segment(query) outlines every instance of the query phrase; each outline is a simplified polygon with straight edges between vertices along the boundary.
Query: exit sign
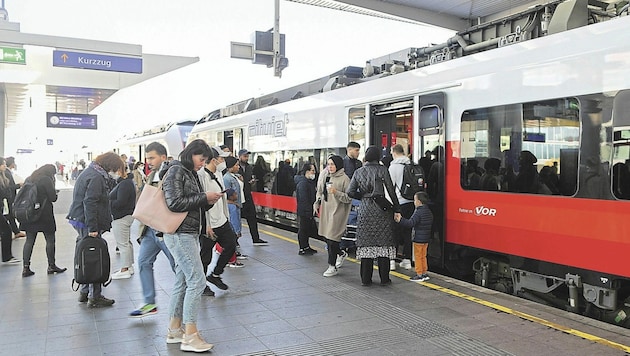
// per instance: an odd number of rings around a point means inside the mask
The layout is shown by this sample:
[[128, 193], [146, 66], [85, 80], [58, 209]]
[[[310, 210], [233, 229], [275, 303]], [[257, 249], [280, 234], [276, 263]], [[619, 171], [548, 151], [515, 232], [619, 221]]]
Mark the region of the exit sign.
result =
[[25, 55], [25, 50], [20, 48], [0, 47], [0, 62], [5, 63], [21, 64], [25, 64], [26, 60]]

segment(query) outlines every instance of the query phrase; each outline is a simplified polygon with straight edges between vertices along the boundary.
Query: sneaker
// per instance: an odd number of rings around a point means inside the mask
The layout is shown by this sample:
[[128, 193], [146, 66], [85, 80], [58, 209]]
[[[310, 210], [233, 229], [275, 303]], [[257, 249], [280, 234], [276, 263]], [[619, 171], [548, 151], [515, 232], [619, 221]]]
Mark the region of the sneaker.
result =
[[215, 292], [211, 290], [207, 285], [204, 289], [204, 291], [202, 293], [203, 296], [215, 296]]
[[412, 267], [410, 259], [404, 259], [400, 262], [399, 266], [404, 269], [408, 270], [412, 269]]
[[129, 270], [125, 271], [121, 271], [119, 270], [111, 275], [111, 279], [113, 280], [122, 279], [126, 279], [131, 278], [131, 272], [130, 274]]
[[243, 254], [239, 252], [237, 252], [236, 255], [237, 260], [246, 260], [248, 259], [248, 255]]
[[422, 278], [421, 281], [426, 281], [430, 279], [429, 275], [425, 273], [426, 274], [422, 274], [421, 277]]
[[391, 271], [395, 271], [396, 269], [396, 261], [394, 260], [390, 260], [390, 269]]
[[304, 249], [312, 253], [313, 254], [318, 253], [318, 251], [317, 250], [310, 247], [306, 247], [308, 248]]
[[323, 274], [324, 277], [329, 277], [334, 276], [338, 274], [338, 271], [336, 267], [331, 265], [330, 264], [328, 268]]
[[88, 301], [88, 293], [84, 293], [80, 292], [79, 295], [78, 302], [81, 303], [87, 303]]
[[211, 350], [215, 345], [208, 343], [203, 340], [198, 332], [190, 335], [184, 335], [180, 346], [180, 350], [184, 351], [201, 352], [205, 352]]
[[8, 260], [3, 262], [6, 264], [17, 264], [21, 263], [21, 260], [14, 258], [16, 257], [12, 257]]
[[172, 330], [169, 327], [168, 329], [166, 341], [167, 344], [182, 343], [185, 335], [183, 327], [178, 328], [180, 329]]
[[130, 317], [135, 318], [140, 318], [151, 315], [157, 314], [158, 310], [157, 305], [148, 303], [143, 306], [133, 311], [129, 314]]
[[314, 253], [308, 249], [300, 249], [298, 253], [300, 255], [313, 255]]
[[109, 299], [101, 295], [101, 296], [94, 298], [89, 298], [87, 304], [88, 308], [97, 308], [114, 305], [115, 301], [116, 300], [110, 299]]
[[337, 256], [335, 266], [336, 268], [340, 268], [343, 264], [348, 253], [342, 250], [340, 255]]
[[220, 276], [216, 276], [213, 274], [211, 274], [206, 277], [207, 281], [213, 284], [222, 290], [226, 290], [228, 289], [228, 285], [225, 284], [222, 280]]
[[245, 265], [243, 263], [236, 261], [235, 262], [231, 262], [227, 264], [228, 267], [235, 268], [243, 268]]
[[268, 243], [267, 241], [260, 239], [256, 239], [258, 240], [253, 240], [253, 245], [264, 245]]
[[419, 282], [423, 281], [423, 275], [417, 275], [417, 274], [413, 276], [408, 280], [415, 282]]

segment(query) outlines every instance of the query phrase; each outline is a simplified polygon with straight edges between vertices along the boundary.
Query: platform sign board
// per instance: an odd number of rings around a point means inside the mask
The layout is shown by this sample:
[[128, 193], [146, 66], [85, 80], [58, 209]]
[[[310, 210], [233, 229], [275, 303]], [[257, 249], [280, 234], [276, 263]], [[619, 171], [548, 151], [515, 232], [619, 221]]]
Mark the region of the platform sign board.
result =
[[46, 115], [47, 120], [45, 125], [50, 128], [61, 128], [84, 129], [97, 129], [97, 115], [81, 114], [60, 113], [52, 112], [47, 112]]
[[74, 52], [62, 50], [53, 50], [53, 66], [60, 67], [108, 71], [130, 73], [142, 73], [142, 57], [130, 57], [116, 56], [94, 53]]
[[0, 63], [26, 64], [26, 54], [25, 49], [18, 48], [4, 47], [0, 47]]

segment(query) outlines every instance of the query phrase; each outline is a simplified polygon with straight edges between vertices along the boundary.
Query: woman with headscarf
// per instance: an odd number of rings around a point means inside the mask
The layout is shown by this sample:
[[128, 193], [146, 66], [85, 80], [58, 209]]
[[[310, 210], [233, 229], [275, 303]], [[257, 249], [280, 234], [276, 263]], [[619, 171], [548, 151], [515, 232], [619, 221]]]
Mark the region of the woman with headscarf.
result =
[[2, 214], [0, 214], [0, 233], [2, 256], [2, 263], [19, 264], [21, 261], [12, 255], [12, 230], [9, 221], [12, 217], [10, 214], [9, 207], [13, 202], [14, 196], [14, 188], [11, 184], [11, 181], [6, 173], [7, 169], [6, 160], [2, 157], [0, 157], [0, 210], [2, 210]]
[[58, 195], [55, 189], [55, 181], [56, 167], [51, 164], [46, 164], [37, 169], [27, 178], [27, 182], [31, 182], [35, 184], [37, 188], [37, 201], [40, 205], [41, 213], [40, 217], [35, 221], [21, 223], [21, 227], [26, 233], [26, 241], [23, 250], [23, 268], [22, 277], [34, 276], [34, 272], [30, 269], [30, 265], [33, 248], [38, 232], [43, 232], [46, 243], [46, 252], [48, 263], [47, 273], [50, 274], [66, 272], [67, 268], [59, 268], [55, 262], [55, 240], [56, 224], [53, 211], [53, 202], [56, 202]]
[[[365, 159], [366, 163], [360, 168], [355, 171], [348, 190], [348, 195], [353, 198], [361, 200], [359, 208], [357, 227], [356, 257], [361, 260], [361, 277], [362, 285], [367, 286], [372, 284], [373, 264], [374, 259], [377, 258], [381, 285], [387, 285], [391, 283], [389, 276], [390, 264], [390, 259], [395, 259], [396, 251], [393, 234], [394, 212], [400, 212], [400, 207], [388, 169], [379, 163], [381, 152], [376, 146], [371, 146], [366, 150]], [[383, 208], [386, 204], [381, 203], [386, 199], [391, 201], [391, 208]]]
[[334, 155], [328, 159], [326, 171], [321, 173], [325, 175], [318, 185], [316, 193], [316, 200], [313, 207], [315, 212], [319, 211], [319, 226], [318, 233], [326, 238], [328, 249], [328, 268], [322, 275], [326, 277], [334, 276], [338, 273], [338, 269], [343, 263], [348, 253], [340, 249], [341, 238], [345, 232], [347, 222], [351, 207], [351, 199], [346, 192], [349, 185], [349, 179], [344, 171], [342, 157]]

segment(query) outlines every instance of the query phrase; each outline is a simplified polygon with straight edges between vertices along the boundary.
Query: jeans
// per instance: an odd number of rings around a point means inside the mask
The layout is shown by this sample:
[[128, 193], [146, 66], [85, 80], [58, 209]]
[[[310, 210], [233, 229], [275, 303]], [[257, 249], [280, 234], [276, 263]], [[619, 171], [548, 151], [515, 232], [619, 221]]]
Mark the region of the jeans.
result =
[[[95, 284], [84, 284], [80, 285], [80, 293], [88, 294], [88, 298], [94, 299], [99, 297], [103, 294], [101, 293], [102, 285], [99, 283]], [[88, 231], [87, 227], [81, 228], [74, 227], [75, 231], [77, 231], [78, 235], [76, 241], [77, 245], [82, 240], [85, 238], [92, 238], [88, 236], [89, 231]], [[100, 231], [97, 237], [101, 237], [102, 233]], [[75, 254], [76, 256], [76, 249]]]
[[182, 320], [184, 324], [196, 324], [201, 296], [206, 285], [206, 281], [200, 257], [199, 239], [198, 234], [177, 233], [172, 235], [168, 234], [164, 234], [164, 241], [166, 245], [171, 252], [175, 260], [175, 269], [176, 279], [171, 296], [169, 308], [169, 316], [172, 318], [177, 318]]
[[252, 200], [246, 200], [243, 204], [241, 211], [241, 215], [246, 219], [249, 229], [251, 237], [254, 242], [260, 239], [260, 237], [258, 229], [256, 213], [256, 209], [254, 204]]
[[234, 232], [239, 236], [241, 235], [242, 226], [241, 217], [241, 208], [240, 208], [235, 204], [228, 204], [229, 212], [229, 220]]
[[153, 265], [160, 251], [164, 252], [170, 263], [172, 269], [175, 273], [175, 264], [174, 259], [166, 245], [163, 238], [156, 235], [156, 231], [151, 228], [147, 227], [140, 244], [140, 247], [138, 256], [139, 274], [143, 292], [144, 302], [148, 304], [155, 304], [155, 287], [153, 269]]
[[[36, 231], [26, 231], [26, 241], [23, 248], [23, 264], [25, 267], [30, 266], [31, 258], [34, 245], [38, 232]], [[46, 244], [46, 253], [49, 267], [55, 265], [55, 234], [54, 230], [49, 232], [43, 232], [45, 238]]]
[[134, 219], [130, 214], [121, 218], [112, 221], [112, 232], [114, 233], [115, 239], [121, 255], [121, 269], [125, 267], [127, 268], [132, 266], [134, 260], [133, 253], [133, 247], [131, 243], [130, 236], [130, 230]]

